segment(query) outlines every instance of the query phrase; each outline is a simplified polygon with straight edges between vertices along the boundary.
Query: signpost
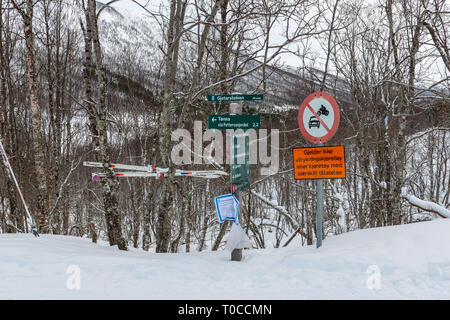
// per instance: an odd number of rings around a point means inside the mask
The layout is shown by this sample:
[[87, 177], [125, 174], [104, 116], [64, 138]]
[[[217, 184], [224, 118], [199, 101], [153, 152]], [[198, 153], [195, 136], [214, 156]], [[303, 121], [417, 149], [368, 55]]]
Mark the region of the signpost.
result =
[[[169, 168], [162, 168], [151, 166], [134, 165], [111, 163], [110, 164], [98, 162], [84, 161], [83, 165], [87, 167], [92, 167], [101, 168], [108, 167], [114, 170], [126, 170], [124, 171], [113, 171], [115, 176], [120, 177], [149, 177], [162, 178], [166, 176], [169, 172]], [[218, 178], [225, 175], [229, 175], [225, 172], [220, 170], [188, 170], [176, 169], [174, 175], [176, 176], [197, 177], [211, 179]], [[95, 181], [99, 181], [101, 177], [106, 177], [107, 175], [104, 171], [99, 173], [93, 173], [91, 178]]]
[[260, 115], [208, 115], [208, 129], [217, 129], [221, 130], [230, 129], [260, 129]]
[[[260, 115], [242, 115], [242, 101], [262, 101], [265, 97], [261, 94], [250, 95], [240, 94], [233, 94], [231, 95], [209, 95], [207, 100], [216, 102], [223, 101], [230, 101], [230, 114], [226, 115], [209, 115], [208, 120], [208, 128], [221, 130], [232, 129], [260, 129]], [[233, 146], [231, 156], [232, 161], [231, 166], [231, 190], [233, 195], [239, 203], [239, 191], [246, 189], [250, 187], [249, 174], [249, 138], [248, 133], [243, 135], [239, 138], [233, 134], [232, 139]], [[231, 260], [236, 261], [241, 261], [242, 257], [242, 246], [235, 247], [231, 242], [226, 245], [230, 245], [232, 250], [231, 255]], [[240, 231], [246, 239], [245, 232], [240, 228], [233, 228], [231, 233]]]
[[322, 243], [323, 190], [322, 179], [327, 178], [345, 178], [345, 160], [344, 147], [324, 147], [323, 144], [331, 139], [335, 134], [338, 128], [340, 120], [340, 111], [336, 102], [332, 96], [325, 92], [314, 92], [307, 97], [301, 104], [298, 115], [298, 121], [299, 127], [304, 137], [309, 141], [320, 146], [317, 148], [298, 148], [293, 150], [294, 158], [294, 175], [295, 179], [317, 179], [316, 187], [317, 191], [316, 196], [317, 203], [316, 222], [317, 248], [321, 247]]

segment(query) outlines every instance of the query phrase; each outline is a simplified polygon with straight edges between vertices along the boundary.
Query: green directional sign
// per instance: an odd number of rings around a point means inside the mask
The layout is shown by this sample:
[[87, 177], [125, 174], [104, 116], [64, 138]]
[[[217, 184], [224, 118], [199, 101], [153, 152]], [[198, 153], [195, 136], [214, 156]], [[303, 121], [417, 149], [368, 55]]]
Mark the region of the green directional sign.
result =
[[231, 183], [237, 182], [243, 179], [247, 179], [250, 174], [249, 155], [249, 136], [247, 131], [246, 133], [238, 135], [234, 134], [232, 135], [233, 143], [233, 151], [232, 155], [233, 157], [233, 161], [231, 164]]
[[208, 115], [208, 129], [217, 129], [221, 130], [230, 129], [260, 129], [260, 115]]
[[232, 183], [232, 191], [233, 193], [241, 191], [249, 188], [250, 187], [250, 183], [248, 178], [246, 178]]
[[208, 101], [260, 101], [264, 100], [264, 95], [262, 94], [237, 94], [235, 95], [208, 95]]
[[250, 170], [248, 162], [247, 164], [233, 165], [232, 163], [231, 168], [231, 182], [233, 183], [238, 181], [249, 176]]

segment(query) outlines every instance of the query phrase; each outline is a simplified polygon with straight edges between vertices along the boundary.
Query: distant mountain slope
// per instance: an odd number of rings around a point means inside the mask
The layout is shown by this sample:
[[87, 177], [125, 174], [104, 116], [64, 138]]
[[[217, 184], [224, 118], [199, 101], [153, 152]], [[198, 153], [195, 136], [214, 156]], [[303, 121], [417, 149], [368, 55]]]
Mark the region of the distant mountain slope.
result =
[[[153, 83], [153, 88], [161, 89], [161, 80], [163, 76], [161, 71], [163, 56], [159, 48], [163, 43], [163, 35], [160, 27], [155, 20], [144, 13], [140, 14], [120, 8], [115, 9], [110, 7], [104, 9], [100, 16], [99, 25], [100, 37], [107, 64], [114, 72], [118, 72], [135, 80], [137, 76]], [[317, 78], [322, 78], [323, 72], [315, 69], [301, 72], [288, 67], [280, 69], [268, 66], [270, 76], [268, 80], [268, 91], [265, 98], [266, 103], [280, 107], [286, 105], [295, 108], [299, 106], [299, 94], [308, 94], [313, 86], [318, 86]], [[262, 88], [258, 88], [262, 78], [262, 71], [260, 69], [241, 79], [237, 85], [236, 91], [246, 93], [261, 92]], [[336, 82], [338, 87], [344, 92], [348, 92], [348, 84], [332, 75], [327, 78], [327, 84], [332, 88]], [[256, 67], [260, 62], [252, 60], [243, 71]], [[102, 7], [102, 3], [98, 1], [98, 10]], [[304, 92], [299, 91], [303, 86]], [[309, 73], [314, 73], [314, 78]]]
[[[161, 45], [162, 35], [160, 28], [154, 19], [149, 18], [144, 14], [140, 14], [121, 9], [116, 9], [109, 7], [104, 9], [100, 15], [99, 26], [100, 39], [105, 59], [106, 65], [113, 71], [118, 72], [125, 76], [133, 78], [145, 78], [153, 83], [158, 83], [157, 79], [162, 59], [162, 51], [157, 47]], [[98, 2], [99, 11], [103, 4]]]

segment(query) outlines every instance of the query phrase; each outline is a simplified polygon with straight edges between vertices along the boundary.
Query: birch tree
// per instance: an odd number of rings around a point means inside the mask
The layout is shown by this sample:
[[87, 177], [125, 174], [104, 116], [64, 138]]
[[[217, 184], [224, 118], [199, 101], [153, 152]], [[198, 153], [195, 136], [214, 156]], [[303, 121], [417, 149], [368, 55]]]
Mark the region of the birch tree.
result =
[[117, 245], [120, 250], [127, 250], [127, 245], [125, 240], [122, 235], [121, 211], [118, 202], [119, 182], [112, 169], [110, 155], [108, 150], [107, 129], [106, 84], [106, 75], [98, 32], [98, 19], [95, 0], [86, 0], [81, 3], [85, 18], [83, 22], [80, 18], [80, 24], [83, 32], [85, 45], [84, 60], [85, 104], [89, 117], [90, 122], [89, 126], [91, 133], [93, 146], [96, 153], [96, 160], [105, 164], [104, 170], [107, 175], [102, 181], [102, 190], [108, 238], [110, 245]]
[[44, 233], [49, 232], [48, 223], [48, 212], [50, 208], [48, 193], [48, 189], [46, 177], [44, 149], [42, 126], [42, 107], [38, 97], [37, 76], [35, 62], [36, 55], [33, 25], [34, 7], [36, 3], [31, 0], [26, 0], [23, 4], [16, 1], [12, 0], [12, 4], [22, 17], [24, 30], [24, 36], [26, 47], [26, 55], [28, 82], [29, 98], [30, 108], [31, 106], [32, 122], [33, 140], [32, 144], [34, 156], [34, 171], [37, 188], [37, 200], [38, 228], [39, 232]]

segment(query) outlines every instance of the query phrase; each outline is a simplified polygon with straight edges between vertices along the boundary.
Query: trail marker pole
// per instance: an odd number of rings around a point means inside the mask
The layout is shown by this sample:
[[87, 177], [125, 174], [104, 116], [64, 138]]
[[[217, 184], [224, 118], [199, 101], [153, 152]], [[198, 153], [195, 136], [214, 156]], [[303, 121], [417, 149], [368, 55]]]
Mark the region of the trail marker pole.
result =
[[13, 169], [10, 163], [2, 142], [0, 138], [0, 147], [4, 161], [6, 166], [9, 170], [12, 178], [15, 184], [20, 197], [24, 206], [26, 214], [26, 219], [27, 223], [31, 230], [31, 231], [35, 237], [39, 236], [35, 222], [30, 213], [19, 185], [14, 173]]

